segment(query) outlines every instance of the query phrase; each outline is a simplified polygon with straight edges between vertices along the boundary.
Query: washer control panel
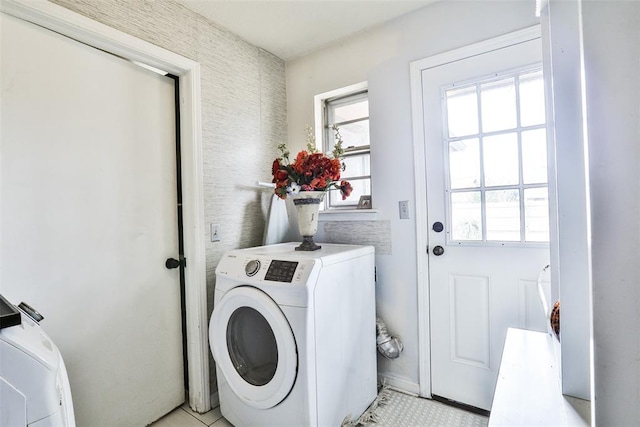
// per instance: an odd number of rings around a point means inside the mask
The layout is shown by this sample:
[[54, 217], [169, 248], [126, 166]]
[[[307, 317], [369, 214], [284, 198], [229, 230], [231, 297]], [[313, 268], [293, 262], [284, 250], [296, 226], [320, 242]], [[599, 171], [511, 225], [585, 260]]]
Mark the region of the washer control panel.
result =
[[294, 261], [272, 260], [269, 265], [267, 272], [265, 276], [265, 280], [290, 283], [293, 281], [295, 271], [299, 263]]
[[316, 264], [320, 265], [320, 261], [315, 259], [295, 259], [283, 257], [273, 257], [261, 256], [261, 254], [252, 254], [246, 257], [242, 254], [230, 253], [223, 257], [220, 261], [216, 269], [216, 274], [240, 281], [246, 281], [253, 284], [262, 283], [274, 285], [305, 285], [309, 279], [314, 274]]

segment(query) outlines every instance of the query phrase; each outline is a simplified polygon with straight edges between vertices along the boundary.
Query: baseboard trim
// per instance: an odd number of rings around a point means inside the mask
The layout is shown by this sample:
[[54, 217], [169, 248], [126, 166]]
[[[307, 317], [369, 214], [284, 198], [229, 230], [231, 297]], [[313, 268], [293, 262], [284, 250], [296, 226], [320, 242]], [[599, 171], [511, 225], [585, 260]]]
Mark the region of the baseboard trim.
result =
[[420, 390], [419, 384], [416, 383], [403, 378], [400, 378], [391, 374], [378, 373], [378, 381], [379, 381], [387, 385], [392, 389], [408, 394], [416, 396], [419, 396]]

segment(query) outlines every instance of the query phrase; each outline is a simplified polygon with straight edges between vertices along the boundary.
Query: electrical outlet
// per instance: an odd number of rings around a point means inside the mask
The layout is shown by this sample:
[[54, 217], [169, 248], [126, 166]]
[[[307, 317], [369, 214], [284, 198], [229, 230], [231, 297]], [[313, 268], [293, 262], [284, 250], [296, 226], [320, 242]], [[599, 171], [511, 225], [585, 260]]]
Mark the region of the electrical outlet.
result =
[[400, 219], [408, 219], [410, 218], [409, 213], [409, 201], [399, 201], [399, 215]]
[[217, 242], [221, 240], [220, 237], [220, 225], [216, 224], [211, 224], [210, 231], [211, 229], [211, 242]]

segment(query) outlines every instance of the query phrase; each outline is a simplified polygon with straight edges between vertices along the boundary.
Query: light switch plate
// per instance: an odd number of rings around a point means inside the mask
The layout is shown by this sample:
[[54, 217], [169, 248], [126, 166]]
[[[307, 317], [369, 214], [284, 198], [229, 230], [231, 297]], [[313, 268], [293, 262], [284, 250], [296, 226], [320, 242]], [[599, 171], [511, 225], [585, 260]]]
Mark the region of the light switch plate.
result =
[[409, 201], [399, 201], [399, 218], [402, 219], [408, 219], [410, 218], [409, 213]]
[[210, 228], [211, 232], [211, 242], [216, 242], [220, 241], [220, 225], [216, 224], [211, 224]]

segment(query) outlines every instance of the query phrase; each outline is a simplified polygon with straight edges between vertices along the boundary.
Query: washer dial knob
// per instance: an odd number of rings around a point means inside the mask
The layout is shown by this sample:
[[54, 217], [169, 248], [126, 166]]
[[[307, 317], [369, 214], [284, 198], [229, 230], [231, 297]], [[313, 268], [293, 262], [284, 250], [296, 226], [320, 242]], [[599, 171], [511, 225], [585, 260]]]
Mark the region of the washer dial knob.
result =
[[251, 277], [255, 275], [259, 270], [260, 268], [260, 261], [256, 260], [251, 260], [246, 264], [245, 268], [245, 272], [247, 276]]

